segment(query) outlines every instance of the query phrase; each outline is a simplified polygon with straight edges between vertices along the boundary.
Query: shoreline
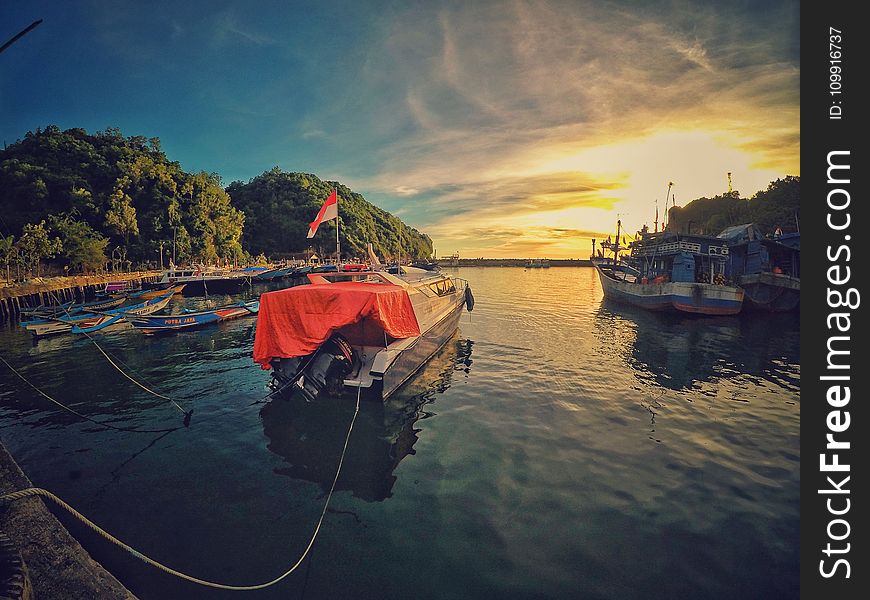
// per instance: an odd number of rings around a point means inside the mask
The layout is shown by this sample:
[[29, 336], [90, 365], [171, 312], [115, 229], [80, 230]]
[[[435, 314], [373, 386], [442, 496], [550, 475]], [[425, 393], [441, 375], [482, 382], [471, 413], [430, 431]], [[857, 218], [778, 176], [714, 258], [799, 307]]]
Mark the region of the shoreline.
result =
[[[34, 598], [64, 598], [68, 600], [89, 600], [95, 598], [114, 600], [136, 600], [137, 598], [100, 564], [93, 559], [47, 507], [41, 498], [30, 497], [0, 504], [0, 531], [6, 535], [19, 552], [28, 572]], [[0, 440], [0, 495], [32, 487], [32, 484]]]

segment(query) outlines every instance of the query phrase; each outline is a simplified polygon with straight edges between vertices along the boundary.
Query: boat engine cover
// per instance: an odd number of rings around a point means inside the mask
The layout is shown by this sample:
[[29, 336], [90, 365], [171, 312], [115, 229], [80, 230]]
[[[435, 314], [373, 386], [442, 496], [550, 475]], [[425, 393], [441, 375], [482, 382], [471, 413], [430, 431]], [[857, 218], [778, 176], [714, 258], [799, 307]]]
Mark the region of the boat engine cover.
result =
[[325, 389], [328, 394], [334, 396], [340, 395], [343, 388], [344, 379], [359, 363], [358, 356], [348, 341], [339, 334], [333, 334], [314, 354], [309, 365], [302, 374], [301, 384], [301, 391], [309, 401], [313, 400]]

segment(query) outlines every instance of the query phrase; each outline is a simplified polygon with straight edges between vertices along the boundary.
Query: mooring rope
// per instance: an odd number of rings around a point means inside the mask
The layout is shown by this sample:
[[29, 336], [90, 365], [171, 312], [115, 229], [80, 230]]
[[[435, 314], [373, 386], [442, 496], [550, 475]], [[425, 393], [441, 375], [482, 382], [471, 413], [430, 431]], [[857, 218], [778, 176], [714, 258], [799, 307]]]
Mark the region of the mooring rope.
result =
[[[186, 411], [173, 399], [151, 389], [138, 381], [127, 373], [117, 365], [107, 353], [87, 331], [81, 331], [95, 346], [115, 369], [125, 377], [143, 390], [157, 397], [171, 402], [185, 417], [189, 423], [188, 411]], [[62, 308], [67, 316], [71, 316], [66, 307]], [[55, 294], [56, 300], [60, 300]]]
[[358, 387], [355, 410], [349, 426], [333, 481], [315, 528], [308, 544], [303, 553], [295, 563], [281, 575], [267, 582], [250, 585], [233, 585], [201, 579], [181, 572], [171, 568], [141, 553], [104, 530], [54, 494], [44, 489], [34, 487], [28, 488], [0, 496], [0, 501], [13, 501], [33, 496], [40, 496], [51, 500], [68, 512], [105, 539], [127, 551], [135, 557], [160, 570], [184, 580], [208, 587], [232, 591], [252, 591], [266, 588], [278, 583], [294, 572], [302, 563], [308, 555], [314, 543], [319, 532], [340, 474], [350, 437], [359, 411], [361, 387]]
[[141, 429], [115, 426], [108, 423], [97, 421], [83, 414], [78, 412], [55, 399], [39, 388], [17, 370], [0, 354], [0, 362], [2, 362], [18, 377], [38, 393], [54, 404], [66, 411], [80, 418], [102, 427], [119, 431], [142, 433], [162, 433], [174, 431], [181, 428], [177, 427], [164, 429]]

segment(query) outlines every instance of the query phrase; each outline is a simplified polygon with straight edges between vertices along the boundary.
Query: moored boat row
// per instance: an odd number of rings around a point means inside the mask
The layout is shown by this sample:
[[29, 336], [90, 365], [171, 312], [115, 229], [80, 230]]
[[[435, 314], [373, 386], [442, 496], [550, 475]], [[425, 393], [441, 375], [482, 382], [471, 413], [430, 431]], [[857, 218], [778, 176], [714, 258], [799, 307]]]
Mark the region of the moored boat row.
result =
[[[763, 237], [756, 226], [746, 225], [727, 229], [718, 236], [687, 234], [666, 231], [651, 233], [645, 227], [634, 241], [620, 244], [621, 223], [617, 222], [616, 242], [603, 241], [597, 255], [590, 258], [596, 269], [606, 298], [651, 310], [666, 310], [705, 315], [734, 315], [747, 307], [772, 311], [794, 310], [799, 304], [799, 235]], [[605, 250], [613, 254], [607, 257]]]

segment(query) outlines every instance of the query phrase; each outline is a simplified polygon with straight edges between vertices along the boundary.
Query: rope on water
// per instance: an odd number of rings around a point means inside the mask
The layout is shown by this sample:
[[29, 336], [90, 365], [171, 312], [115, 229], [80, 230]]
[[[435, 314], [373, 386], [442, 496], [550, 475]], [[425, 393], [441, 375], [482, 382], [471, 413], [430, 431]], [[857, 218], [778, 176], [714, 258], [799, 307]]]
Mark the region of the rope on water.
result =
[[303, 553], [295, 563], [281, 575], [264, 583], [249, 585], [232, 585], [201, 579], [181, 572], [171, 568], [139, 552], [127, 544], [116, 538], [101, 528], [64, 501], [49, 491], [34, 487], [28, 488], [0, 496], [0, 501], [13, 501], [33, 496], [40, 496], [51, 500], [64, 509], [102, 537], [132, 554], [135, 557], [160, 570], [184, 580], [208, 587], [232, 591], [252, 591], [266, 588], [278, 583], [287, 577], [299, 567], [308, 555], [314, 543], [319, 532], [340, 474], [348, 444], [359, 410], [361, 388], [358, 387], [355, 410], [349, 426], [337, 467], [336, 473], [319, 518], [310, 540]]
[[55, 399], [39, 388], [17, 370], [0, 354], [0, 362], [2, 362], [18, 377], [38, 393], [59, 407], [82, 419], [106, 428], [119, 431], [143, 433], [162, 433], [174, 431], [181, 428], [177, 427], [164, 429], [141, 429], [115, 426], [104, 422], [97, 421], [83, 414], [78, 412]]
[[[190, 416], [193, 411], [186, 411], [173, 399], [149, 388], [135, 379], [118, 366], [109, 355], [88, 332], [81, 331], [94, 345], [114, 368], [125, 377], [143, 390], [157, 397], [171, 402], [181, 413], [185, 415], [185, 425], [189, 424]], [[64, 306], [64, 311], [67, 316], [71, 316], [69, 312]]]

